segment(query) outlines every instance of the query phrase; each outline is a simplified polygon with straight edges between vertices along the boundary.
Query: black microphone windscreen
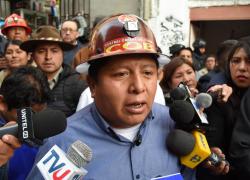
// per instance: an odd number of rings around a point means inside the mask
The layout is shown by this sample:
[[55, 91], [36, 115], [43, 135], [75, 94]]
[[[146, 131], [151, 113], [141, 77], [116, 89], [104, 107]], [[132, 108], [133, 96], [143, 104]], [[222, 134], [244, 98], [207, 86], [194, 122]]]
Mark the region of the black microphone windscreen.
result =
[[190, 103], [186, 101], [182, 100], [176, 100], [170, 105], [169, 112], [171, 118], [177, 123], [184, 124], [182, 123], [186, 124], [190, 123], [193, 119], [195, 115], [195, 113], [194, 109]]
[[185, 100], [188, 96], [188, 95], [185, 89], [183, 88], [178, 87], [170, 91], [170, 96], [172, 100]]
[[48, 108], [40, 112], [34, 113], [32, 117], [33, 122], [34, 134], [36, 138], [41, 139], [41, 140], [58, 134], [62, 132], [66, 129], [67, 123], [67, 121], [64, 113], [58, 110], [53, 110]]
[[190, 153], [191, 153], [194, 148], [195, 144], [195, 139], [192, 134], [186, 132], [182, 130], [176, 129], [174, 129], [174, 130], [170, 132], [167, 138], [167, 148], [173, 153], [178, 156], [184, 156]]

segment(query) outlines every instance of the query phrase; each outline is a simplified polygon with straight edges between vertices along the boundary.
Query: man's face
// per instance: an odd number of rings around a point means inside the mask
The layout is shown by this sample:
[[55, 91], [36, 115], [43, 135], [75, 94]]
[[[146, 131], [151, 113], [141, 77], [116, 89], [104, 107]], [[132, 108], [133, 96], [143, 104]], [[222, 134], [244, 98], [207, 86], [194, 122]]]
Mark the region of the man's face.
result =
[[56, 43], [43, 43], [45, 44], [41, 44], [36, 47], [34, 52], [33, 53], [33, 57], [39, 69], [40, 68], [50, 79], [50, 76], [53, 76], [59, 70], [62, 65], [63, 59], [63, 52], [60, 46]]
[[215, 68], [216, 62], [215, 57], [211, 57], [213, 56], [209, 57], [208, 57], [205, 62], [205, 66], [209, 72], [210, 71], [213, 70]]
[[201, 54], [205, 54], [206, 50], [205, 47], [201, 47], [203, 48], [199, 48], [199, 50]]
[[184, 58], [185, 59], [186, 59], [192, 63], [193, 63], [192, 57], [192, 53], [188, 50], [186, 49], [184, 49], [180, 51], [179, 56]]
[[144, 55], [122, 55], [113, 57], [107, 60], [107, 64], [100, 69], [98, 76], [98, 80], [97, 82], [92, 79], [89, 79], [92, 96], [100, 113], [105, 119], [112, 127], [121, 128], [126, 128], [131, 127], [143, 122], [146, 117], [149, 113], [151, 109], [155, 94], [156, 90], [157, 82], [157, 67], [155, 61], [150, 56]]
[[9, 29], [8, 27], [7, 35], [6, 35], [9, 40], [17, 40], [24, 41], [28, 40], [28, 34], [26, 32], [25, 28], [21, 27], [10, 27]]
[[64, 42], [71, 43], [69, 44], [74, 44], [79, 35], [79, 33], [77, 29], [77, 24], [75, 22], [71, 21], [67, 21], [63, 23], [61, 29], [61, 36]]

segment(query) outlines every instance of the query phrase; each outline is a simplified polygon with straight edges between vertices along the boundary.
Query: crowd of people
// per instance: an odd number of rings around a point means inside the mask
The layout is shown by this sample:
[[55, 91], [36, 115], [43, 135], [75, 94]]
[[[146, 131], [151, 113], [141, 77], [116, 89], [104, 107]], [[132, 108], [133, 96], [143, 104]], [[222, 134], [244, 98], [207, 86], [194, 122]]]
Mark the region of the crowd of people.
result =
[[[249, 101], [250, 71], [250, 39], [228, 40], [221, 43], [214, 54], [206, 55], [206, 42], [202, 39], [196, 39], [193, 44], [193, 48], [179, 44], [175, 44], [169, 48], [172, 56], [163, 55], [156, 42], [154, 34], [145, 21], [135, 15], [121, 14], [103, 18], [95, 25], [87, 43], [83, 44], [79, 39], [80, 23], [78, 17], [62, 22], [60, 30], [48, 25], [41, 26], [33, 32], [22, 17], [16, 14], [12, 14], [6, 19], [1, 31], [5, 37], [1, 36], [0, 47], [1, 60], [0, 67], [0, 120], [1, 126], [6, 127], [15, 124], [17, 120], [17, 109], [24, 107], [31, 107], [34, 112], [40, 112], [47, 108], [62, 111], [67, 118], [67, 129], [62, 133], [44, 140], [44, 144], [39, 147], [32, 147], [21, 142], [17, 137], [7, 134], [3, 135], [0, 140], [0, 179], [43, 179], [43, 175], [36, 165], [49, 150], [55, 144], [66, 152], [72, 143], [80, 139], [93, 150], [93, 159], [84, 167], [88, 172], [83, 179], [112, 179], [117, 180], [140, 179], [144, 180], [163, 177], [180, 173], [184, 180], [192, 180], [221, 179], [230, 180], [250, 177], [250, 147], [248, 131], [250, 127]], [[223, 160], [215, 167], [209, 160], [204, 162], [194, 169], [186, 167], [180, 163], [179, 157], [166, 147], [166, 139], [171, 131], [175, 129], [175, 123], [169, 114], [169, 108], [175, 100], [171, 97], [171, 92], [178, 87], [180, 83], [186, 84], [193, 97], [202, 92], [220, 93], [220, 99], [213, 99], [212, 105], [204, 110], [209, 123], [205, 133], [210, 149]]]

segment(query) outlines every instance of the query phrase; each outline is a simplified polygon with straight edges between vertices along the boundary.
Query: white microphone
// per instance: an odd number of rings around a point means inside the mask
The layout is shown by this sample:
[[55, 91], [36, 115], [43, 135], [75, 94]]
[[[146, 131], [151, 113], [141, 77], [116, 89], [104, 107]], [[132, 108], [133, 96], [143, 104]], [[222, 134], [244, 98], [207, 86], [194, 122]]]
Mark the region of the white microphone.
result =
[[43, 177], [47, 180], [77, 180], [82, 178], [87, 174], [87, 170], [83, 168], [86, 164], [90, 162], [92, 158], [92, 150], [85, 144], [78, 140], [77, 139], [69, 148], [67, 154], [66, 154], [56, 145], [53, 146], [37, 164], [37, 166], [41, 173]]
[[206, 93], [199, 93], [195, 98], [197, 106], [203, 108], [207, 108], [211, 106], [212, 102], [212, 96], [210, 94]]

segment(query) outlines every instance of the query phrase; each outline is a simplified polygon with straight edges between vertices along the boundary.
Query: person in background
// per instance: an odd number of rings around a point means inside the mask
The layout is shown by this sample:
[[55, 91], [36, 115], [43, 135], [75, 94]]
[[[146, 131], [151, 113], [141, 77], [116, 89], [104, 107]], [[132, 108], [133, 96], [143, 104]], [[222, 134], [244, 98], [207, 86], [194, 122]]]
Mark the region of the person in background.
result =
[[[241, 134], [241, 130], [236, 130], [235, 126], [240, 113], [240, 106], [242, 98], [247, 90], [250, 86], [250, 49], [249, 45], [245, 42], [239, 42], [235, 45], [234, 45], [228, 57], [228, 67], [226, 71], [227, 85], [232, 87], [233, 92], [226, 103], [221, 103], [214, 100], [211, 107], [210, 107], [205, 110], [209, 124], [210, 128], [206, 131], [206, 135], [208, 142], [211, 147], [219, 147], [225, 155], [230, 164], [234, 163], [229, 173], [225, 176], [215, 176], [209, 172], [205, 169], [201, 169], [198, 173], [198, 179], [211, 179], [230, 180], [239, 179], [240, 176], [245, 174], [241, 174], [242, 169], [238, 168], [239, 166], [231, 159], [230, 152], [229, 148], [232, 141], [233, 133], [237, 134]], [[237, 152], [238, 148], [234, 148], [234, 154], [241, 152]]]
[[[162, 80], [161, 80], [160, 84], [163, 90], [166, 102], [166, 105], [170, 105], [172, 103], [172, 99], [170, 97], [170, 91], [178, 87], [178, 86], [181, 82], [187, 85], [191, 92], [194, 97], [199, 93], [199, 83], [197, 82], [195, 68], [194, 70], [194, 65], [188, 60], [181, 57], [177, 57], [173, 59], [166, 65], [165, 64], [163, 71], [164, 71], [164, 75]], [[221, 85], [212, 86], [210, 90], [211, 92], [215, 92], [221, 89], [222, 93], [222, 101], [226, 103], [228, 99], [232, 93], [232, 88], [228, 86], [225, 84]]]
[[214, 67], [215, 69], [217, 63], [215, 55], [211, 54], [212, 55], [208, 55], [206, 58], [204, 64], [205, 62], [205, 67], [198, 71], [197, 74], [197, 78], [198, 80], [203, 76], [207, 74], [209, 72], [213, 70], [214, 70]]
[[[2, 120], [8, 125], [12, 123], [17, 120], [16, 109], [26, 107], [32, 107], [33, 112], [39, 112], [46, 108], [46, 103], [49, 97], [49, 89], [47, 80], [43, 73], [38, 69], [34, 67], [30, 66], [26, 66], [13, 70], [4, 80], [0, 89], [0, 112]], [[6, 179], [25, 180], [34, 162], [35, 157], [37, 152], [37, 148], [26, 145], [27, 144], [20, 145], [16, 139], [11, 135], [4, 135], [0, 141], [0, 164], [1, 168], [5, 167], [5, 171], [0, 173], [1, 179]], [[17, 148], [15, 151], [11, 148]]]
[[48, 103], [48, 107], [52, 109], [60, 110], [65, 113], [67, 117], [75, 113], [79, 98], [82, 92], [87, 86], [85, 81], [80, 79], [80, 74], [75, 71], [68, 65], [63, 63], [63, 51], [70, 50], [75, 47], [71, 44], [64, 42], [61, 38], [59, 33], [55, 27], [51, 26], [40, 26], [37, 30], [34, 35], [35, 39], [33, 39], [23, 42], [20, 47], [24, 50], [32, 53], [32, 58], [36, 63], [38, 68], [44, 72], [47, 77], [51, 91], [50, 92], [50, 99]]
[[0, 33], [0, 57], [2, 57], [4, 55], [5, 45], [7, 43], [7, 39]]
[[78, 51], [79, 49], [83, 47], [83, 44], [79, 41], [76, 39], [79, 37], [79, 33], [78, 31], [80, 26], [78, 21], [76, 20], [67, 20], [62, 23], [60, 33], [63, 41], [70, 44], [74, 45], [74, 48], [70, 50], [64, 52], [64, 57], [63, 62], [66, 64], [71, 65], [75, 55]]
[[80, 38], [81, 40], [81, 37], [85, 38], [87, 37], [83, 37], [87, 35], [87, 32], [86, 32], [88, 24], [87, 26], [87, 22], [84, 16], [84, 12], [80, 13], [82, 12], [78, 12], [74, 18], [72, 19], [75, 20], [79, 22], [79, 38], [78, 38], [81, 42]]
[[234, 167], [238, 174], [237, 179], [248, 179], [250, 176], [250, 172], [249, 168], [250, 162], [250, 149], [249, 140], [250, 136], [249, 132], [250, 128], [250, 110], [249, 112], [250, 106], [250, 88], [248, 88], [248, 89], [241, 101], [240, 114], [238, 115], [232, 135], [232, 139], [230, 145], [229, 154], [231, 161], [232, 166]]
[[199, 38], [195, 40], [192, 45], [194, 49], [193, 54], [193, 58], [195, 63], [194, 66], [196, 71], [197, 71], [203, 68], [204, 67], [204, 63], [206, 56], [206, 42], [202, 39]]
[[194, 63], [195, 66], [195, 63], [193, 59], [193, 52], [191, 48], [189, 47], [184, 47], [181, 49], [180, 50], [177, 54], [177, 56], [184, 58], [188, 60], [192, 63]]
[[[0, 58], [2, 58], [4, 55], [5, 46], [7, 42], [7, 40], [0, 32]], [[1, 59], [0, 60], [1, 62]]]
[[6, 76], [8, 74], [12, 72], [13, 70], [22, 66], [27, 66], [25, 65], [31, 64], [30, 55], [25, 51], [19, 48], [22, 42], [18, 40], [11, 40], [13, 41], [8, 41], [8, 42], [5, 49], [5, 57], [7, 61], [7, 68], [1, 71], [0, 72], [0, 84], [1, 86], [2, 82]]
[[169, 47], [169, 53], [171, 54], [170, 59], [174, 58], [174, 57], [178, 56], [179, 51], [186, 46], [182, 45], [183, 44], [173, 44], [173, 45]]
[[32, 30], [28, 25], [26, 21], [20, 16], [14, 13], [15, 14], [12, 14], [5, 19], [5, 22], [1, 30], [2, 34], [4, 34], [7, 38], [9, 40], [17, 40], [24, 41], [28, 40], [30, 35], [32, 31]]
[[235, 44], [239, 43], [238, 42], [237, 40], [226, 40], [219, 44], [219, 45], [216, 52], [216, 56], [217, 64], [215, 68], [211, 71], [206, 74], [199, 79], [199, 83], [200, 91], [202, 92], [206, 92], [211, 86], [225, 84], [227, 81], [225, 74], [226, 68], [227, 70], [228, 58], [229, 54]]
[[184, 45], [180, 44], [175, 44], [169, 48], [170, 50], [171, 55], [172, 53], [171, 59], [173, 59], [175, 57], [180, 57], [184, 58], [188, 60], [192, 63], [194, 63], [194, 65], [196, 64], [193, 59], [193, 52], [191, 48], [189, 47], [185, 47]]
[[0, 32], [0, 71], [6, 68], [7, 67], [7, 63], [5, 58], [4, 55], [5, 48], [7, 41], [7, 40]]
[[[14, 13], [12, 14], [6, 18], [3, 26], [1, 29], [1, 33], [6, 36], [7, 40], [17, 40], [24, 41], [28, 40], [32, 30], [28, 25], [26, 21], [20, 16]], [[4, 69], [7, 67], [7, 63], [6, 59], [2, 56], [1, 58], [0, 69]], [[5, 48], [6, 43], [7, 45], [7, 41], [2, 41], [1, 44], [3, 43], [3, 51]]]
[[[89, 41], [89, 34], [85, 34], [85, 36], [80, 39], [84, 39], [83, 42], [84, 40], [83, 44], [85, 44], [82, 48], [77, 51], [74, 57], [72, 64], [72, 68], [75, 69], [76, 69], [77, 66], [85, 62], [88, 56], [88, 45], [87, 45]], [[93, 24], [93, 28], [95, 27], [97, 23], [101, 21], [101, 20], [105, 18], [105, 16], [97, 16], [94, 21]], [[84, 76], [83, 74], [83, 78], [84, 80]], [[88, 31], [89, 33], [89, 30]]]
[[165, 65], [163, 70], [164, 74], [163, 78], [160, 83], [164, 93], [166, 104], [169, 105], [172, 103], [172, 99], [170, 97], [170, 91], [178, 87], [178, 85], [182, 82], [186, 84], [189, 88], [193, 95], [194, 96], [198, 93], [196, 76], [193, 64], [188, 60], [184, 58], [180, 57], [175, 57], [166, 65]]

